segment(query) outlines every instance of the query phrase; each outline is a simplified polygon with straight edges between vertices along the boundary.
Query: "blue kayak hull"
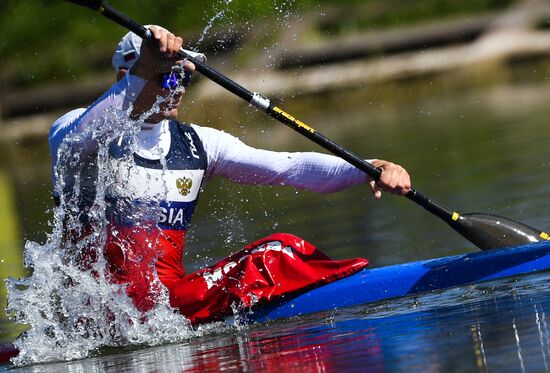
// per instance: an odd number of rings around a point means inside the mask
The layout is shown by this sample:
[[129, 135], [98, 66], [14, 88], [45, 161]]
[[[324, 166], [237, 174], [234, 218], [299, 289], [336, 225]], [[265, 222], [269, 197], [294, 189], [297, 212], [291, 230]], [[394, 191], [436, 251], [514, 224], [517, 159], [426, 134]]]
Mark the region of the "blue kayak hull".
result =
[[369, 303], [388, 299], [452, 287], [545, 270], [550, 268], [550, 241], [511, 248], [498, 249], [401, 264], [372, 269], [366, 269], [350, 276], [298, 295], [287, 296], [272, 303], [257, 308], [247, 317], [252, 321], [266, 321], [302, 315], [327, 310]]

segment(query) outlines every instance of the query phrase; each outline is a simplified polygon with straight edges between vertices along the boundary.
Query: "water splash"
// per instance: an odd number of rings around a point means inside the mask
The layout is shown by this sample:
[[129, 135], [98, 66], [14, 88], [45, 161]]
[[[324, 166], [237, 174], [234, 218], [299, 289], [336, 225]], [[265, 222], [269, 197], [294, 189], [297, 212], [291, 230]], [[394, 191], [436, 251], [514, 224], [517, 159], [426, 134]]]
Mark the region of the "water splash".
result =
[[[197, 334], [190, 327], [189, 322], [169, 306], [167, 290], [160, 285], [155, 307], [146, 313], [138, 311], [122, 285], [112, 284], [103, 249], [106, 240], [107, 212], [106, 193], [115, 183], [108, 167], [109, 157], [109, 144], [127, 142], [126, 161], [133, 162], [136, 137], [140, 127], [133, 121], [128, 119], [128, 113], [108, 110], [103, 117], [89, 124], [82, 133], [68, 134], [59, 149], [57, 166], [54, 170], [57, 182], [54, 188], [59, 193], [60, 203], [54, 210], [53, 230], [44, 245], [28, 241], [25, 247], [24, 262], [26, 267], [32, 269], [32, 274], [29, 278], [7, 280], [8, 294], [8, 311], [16, 322], [29, 325], [30, 329], [13, 342], [20, 352], [12, 362], [18, 366], [41, 362], [85, 358], [102, 347], [132, 345], [155, 345], [183, 340]], [[97, 166], [97, 175], [92, 179], [81, 176], [81, 169], [92, 163]], [[98, 147], [95, 152], [83, 152], [81, 144]], [[163, 100], [157, 100], [154, 110], [158, 110]], [[139, 222], [139, 209], [132, 218]], [[82, 192], [90, 189], [94, 191], [93, 196]]]
[[[226, 13], [226, 9], [222, 9], [222, 10], [217, 11], [215, 15], [211, 17], [207, 24], [204, 28], [200, 35], [198, 40], [197, 40], [195, 49], [197, 49], [201, 44], [210, 30], [214, 25], [215, 22], [220, 19], [224, 18]], [[224, 0], [225, 5], [229, 5], [232, 1], [233, 0]]]
[[[54, 187], [60, 198], [60, 205], [54, 209], [53, 230], [44, 245], [28, 241], [25, 246], [24, 262], [26, 267], [32, 270], [32, 275], [22, 279], [8, 279], [8, 311], [15, 322], [29, 325], [30, 329], [13, 342], [20, 352], [12, 362], [17, 365], [26, 365], [35, 363], [85, 358], [105, 347], [133, 345], [156, 345], [180, 341], [212, 331], [209, 327], [203, 326], [193, 330], [187, 320], [169, 306], [167, 290], [160, 285], [155, 307], [146, 313], [140, 312], [128, 296], [123, 286], [110, 281], [103, 249], [106, 239], [107, 221], [106, 217], [107, 205], [105, 197], [109, 188], [113, 187], [114, 180], [108, 171], [109, 155], [109, 145], [114, 142], [127, 143], [126, 162], [132, 162], [140, 122], [160, 111], [165, 99], [158, 97], [152, 108], [135, 121], [127, 119], [132, 108], [125, 112], [108, 110], [103, 117], [89, 124], [84, 132], [68, 134], [58, 152], [58, 160], [55, 172], [57, 183]], [[221, 9], [209, 20], [196, 45], [200, 45], [216, 22], [225, 17], [227, 9]], [[99, 172], [91, 179], [80, 176], [82, 164], [95, 163]], [[92, 158], [79, 146], [84, 143], [96, 145], [97, 149]], [[181, 86], [174, 90], [168, 100], [173, 99], [185, 89]], [[142, 212], [138, 209], [131, 218], [138, 222]], [[87, 188], [94, 189], [93, 197], [81, 192]], [[162, 166], [166, 169], [166, 160], [160, 156]], [[225, 7], [233, 0], [224, 0]], [[220, 330], [218, 323], [211, 328]], [[84, 200], [86, 208], [81, 208]], [[229, 237], [230, 242], [236, 238]]]

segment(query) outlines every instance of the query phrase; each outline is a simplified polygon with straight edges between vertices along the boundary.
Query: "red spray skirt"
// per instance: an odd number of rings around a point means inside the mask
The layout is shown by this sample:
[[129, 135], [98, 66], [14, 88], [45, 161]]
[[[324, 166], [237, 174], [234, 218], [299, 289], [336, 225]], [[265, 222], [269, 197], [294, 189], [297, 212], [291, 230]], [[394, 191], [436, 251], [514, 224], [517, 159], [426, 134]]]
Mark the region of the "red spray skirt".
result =
[[194, 323], [208, 322], [222, 319], [232, 313], [232, 307], [246, 307], [267, 302], [282, 296], [316, 287], [350, 275], [366, 267], [369, 262], [365, 259], [333, 260], [309, 243], [294, 235], [277, 233], [256, 241], [240, 251], [211, 266], [186, 276], [169, 286], [170, 300], [172, 306], [179, 308], [180, 312]]

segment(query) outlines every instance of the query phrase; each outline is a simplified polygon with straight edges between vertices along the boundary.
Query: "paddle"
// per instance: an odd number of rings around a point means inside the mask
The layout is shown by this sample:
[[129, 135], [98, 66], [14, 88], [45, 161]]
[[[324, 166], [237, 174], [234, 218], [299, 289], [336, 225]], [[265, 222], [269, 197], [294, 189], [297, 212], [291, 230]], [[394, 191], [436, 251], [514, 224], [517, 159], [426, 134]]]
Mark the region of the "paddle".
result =
[[[461, 215], [444, 207], [416, 190], [411, 189], [405, 196], [441, 219], [467, 239], [482, 249], [488, 249], [513, 246], [550, 239], [549, 235], [539, 230], [519, 222], [495, 215], [477, 213]], [[181, 48], [178, 56], [182, 59], [186, 59], [195, 64], [196, 70], [221, 86], [309, 139], [363, 171], [376, 181], [380, 179], [381, 171], [351, 152], [327, 138], [308, 125], [292, 116], [270, 102], [270, 100], [258, 93], [253, 93], [207, 65], [188, 54]], [[90, 8], [96, 11], [145, 39], [149, 39], [151, 35], [147, 29], [124, 14], [103, 0], [65, 0], [70, 2]]]

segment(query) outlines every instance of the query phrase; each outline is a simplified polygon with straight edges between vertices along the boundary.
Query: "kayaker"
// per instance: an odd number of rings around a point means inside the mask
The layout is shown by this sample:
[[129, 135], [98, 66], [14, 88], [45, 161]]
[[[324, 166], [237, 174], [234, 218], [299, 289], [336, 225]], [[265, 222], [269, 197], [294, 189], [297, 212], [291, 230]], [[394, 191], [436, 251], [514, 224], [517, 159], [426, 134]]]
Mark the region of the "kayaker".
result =
[[[195, 322], [215, 319], [230, 311], [232, 303], [248, 305], [345, 276], [367, 266], [365, 259], [331, 260], [314, 247], [296, 236], [276, 234], [255, 242], [243, 250], [210, 267], [186, 277], [183, 266], [183, 257], [185, 237], [201, 187], [208, 180], [218, 175], [243, 184], [284, 185], [321, 193], [335, 192], [358, 184], [369, 184], [375, 198], [380, 198], [382, 190], [395, 194], [405, 194], [411, 186], [409, 175], [403, 167], [384, 160], [371, 160], [372, 164], [382, 170], [380, 181], [376, 184], [363, 173], [338, 157], [312, 152], [297, 153], [277, 152], [253, 148], [228, 133], [215, 129], [176, 121], [183, 93], [182, 82], [188, 80], [195, 67], [191, 62], [176, 61], [177, 53], [182, 45], [182, 38], [158, 26], [149, 26], [155, 42], [145, 41], [129, 32], [118, 45], [112, 59], [119, 80], [87, 109], [76, 109], [59, 118], [50, 129], [49, 142], [53, 163], [54, 196], [64, 215], [66, 243], [82, 269], [92, 269], [99, 255], [95, 248], [100, 244], [108, 264], [110, 281], [122, 284], [138, 309], [146, 311], [154, 307], [165, 286], [168, 290], [171, 304]], [[165, 99], [153, 111], [159, 97]], [[98, 238], [98, 232], [107, 234], [104, 240]], [[102, 195], [106, 207], [102, 211]], [[105, 220], [99, 212], [105, 211]]]

